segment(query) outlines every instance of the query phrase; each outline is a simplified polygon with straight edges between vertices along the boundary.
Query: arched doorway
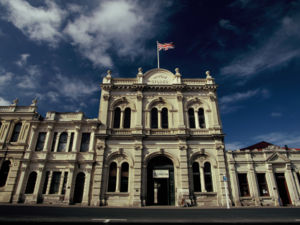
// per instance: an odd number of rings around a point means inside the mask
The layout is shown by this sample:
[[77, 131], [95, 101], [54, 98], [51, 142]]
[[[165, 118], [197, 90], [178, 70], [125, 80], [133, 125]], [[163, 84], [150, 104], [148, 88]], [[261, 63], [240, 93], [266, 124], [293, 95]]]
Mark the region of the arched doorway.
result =
[[82, 201], [83, 194], [84, 188], [85, 178], [85, 174], [82, 172], [81, 172], [77, 174], [75, 186], [74, 192], [73, 203], [81, 203]]
[[147, 169], [147, 198], [146, 205], [175, 205], [174, 170], [173, 162], [165, 156], [161, 155], [153, 158], [148, 162]]

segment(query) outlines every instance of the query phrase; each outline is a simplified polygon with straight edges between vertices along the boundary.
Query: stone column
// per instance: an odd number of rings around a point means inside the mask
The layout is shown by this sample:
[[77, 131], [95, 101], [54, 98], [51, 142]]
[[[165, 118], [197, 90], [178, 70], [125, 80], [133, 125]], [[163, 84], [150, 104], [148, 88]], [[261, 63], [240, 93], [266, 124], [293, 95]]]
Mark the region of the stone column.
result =
[[299, 172], [293, 171], [292, 172], [296, 185], [298, 194], [300, 194], [300, 185], [299, 180], [297, 174]]
[[161, 110], [158, 110], [158, 129], [161, 129], [162, 128], [161, 123]]
[[[142, 172], [142, 153], [143, 149], [142, 145], [137, 145], [135, 146], [134, 155], [134, 168], [133, 165], [130, 165], [129, 173], [133, 173], [133, 176], [130, 175], [129, 178], [132, 178], [133, 178], [133, 183], [131, 190], [133, 191], [133, 196], [132, 194], [133, 200], [133, 206], [141, 206], [141, 194]], [[132, 179], [131, 182], [130, 181], [130, 179], [129, 179], [129, 183], [131, 183], [132, 183]]]
[[241, 206], [240, 199], [239, 188], [239, 184], [236, 171], [234, 162], [231, 162], [229, 165], [230, 181], [232, 193], [234, 204], [235, 202], [235, 206]]
[[[181, 185], [181, 195], [184, 199], [188, 200], [189, 198], [192, 202], [192, 199], [190, 199], [189, 179], [188, 164], [188, 160], [187, 155], [188, 147], [185, 140], [180, 140], [179, 145], [180, 163], [179, 168], [180, 172], [178, 171], [181, 176], [180, 175]], [[176, 199], [175, 197], [175, 204], [177, 204], [182, 201], [180, 200], [182, 199]], [[174, 169], [174, 178], [177, 178], [176, 177], [175, 171], [176, 173], [175, 167]], [[176, 182], [174, 185], [176, 189]], [[180, 182], [177, 182], [177, 186], [179, 183]], [[174, 179], [174, 180], [175, 182], [176, 180]]]
[[48, 195], [50, 191], [51, 184], [53, 173], [53, 171], [50, 171], [48, 179], [46, 191], [46, 195]]
[[289, 164], [287, 164], [286, 167], [285, 175], [289, 192], [290, 194], [291, 200], [293, 205], [298, 206], [300, 205], [299, 196], [298, 192], [297, 191], [295, 181], [294, 181], [291, 169], [291, 165]]
[[204, 171], [204, 166], [202, 165], [200, 165], [200, 173], [201, 187], [201, 192], [207, 192], [205, 186]]
[[59, 187], [58, 194], [61, 195], [62, 190], [63, 186], [64, 176], [65, 175], [63, 170], [62, 172], [61, 170], [61, 174]]
[[33, 125], [32, 128], [32, 129], [29, 145], [29, 151], [35, 151], [36, 141], [37, 137], [36, 139], [37, 127], [37, 125]]
[[258, 185], [256, 175], [255, 173], [253, 164], [248, 164], [248, 169], [249, 184], [251, 193], [251, 197], [255, 200], [255, 205], [258, 206], [260, 205], [259, 193], [258, 189]]
[[136, 130], [139, 130], [143, 128], [142, 120], [143, 112], [143, 96], [141, 91], [139, 91], [137, 92], [137, 96], [136, 105], [137, 109], [135, 113], [136, 113], [136, 122], [135, 126]]
[[58, 132], [56, 136], [55, 145], [54, 150], [53, 148], [53, 152], [57, 152], [58, 147], [59, 143], [59, 139], [60, 139], [61, 132]]
[[44, 146], [43, 151], [50, 151], [50, 148], [51, 144], [50, 146], [52, 133], [53, 128], [52, 126], [48, 126], [47, 128], [47, 132]]
[[75, 133], [74, 137], [73, 144], [72, 152], [79, 152], [80, 150], [80, 146], [79, 144], [80, 138], [81, 134], [80, 136], [80, 131], [81, 127], [78, 125], [76, 125], [75, 128]]
[[82, 205], [83, 205], [87, 206], [89, 202], [89, 193], [90, 187], [91, 173], [91, 169], [86, 169], [85, 176], [84, 190], [83, 193]]
[[[179, 129], [182, 128], [184, 129], [186, 127], [184, 121], [184, 116], [185, 118], [183, 107], [183, 97], [182, 93], [178, 91], [177, 94], [177, 95], [178, 113], [177, 111], [178, 118], [177, 116], [178, 120], [178, 127]], [[175, 120], [174, 123], [175, 125]]]
[[272, 164], [268, 164], [266, 165], [267, 167], [266, 174], [266, 178], [268, 185], [270, 193], [270, 195], [273, 199], [274, 203], [274, 206], [279, 206], [279, 197], [278, 193], [277, 186], [274, 175], [273, 171]]
[[36, 199], [36, 204], [39, 200], [43, 184], [42, 183], [43, 172], [44, 168], [38, 168], [37, 175], [36, 183], [35, 185], [34, 192], [33, 194]]
[[109, 90], [102, 89], [101, 92], [100, 106], [99, 109], [98, 118], [104, 126], [104, 128], [106, 128], [108, 127], [107, 120], [109, 111], [109, 104], [110, 94]]
[[120, 192], [120, 177], [121, 173], [120, 175], [121, 167], [120, 165], [117, 165], [117, 169], [116, 180], [116, 192]]
[[89, 151], [90, 152], [94, 152], [95, 140], [95, 136], [96, 126], [93, 126], [92, 129], [90, 141], [89, 148], [88, 152]]
[[15, 194], [13, 196], [12, 202], [15, 203], [19, 203], [19, 201], [20, 201], [22, 197], [22, 193], [24, 193], [24, 185], [26, 184], [25, 180], [25, 176], [28, 166], [27, 164], [23, 164], [21, 168], [21, 172], [18, 184], [16, 190]]
[[124, 128], [124, 110], [121, 110], [120, 121], [120, 127], [121, 129]]

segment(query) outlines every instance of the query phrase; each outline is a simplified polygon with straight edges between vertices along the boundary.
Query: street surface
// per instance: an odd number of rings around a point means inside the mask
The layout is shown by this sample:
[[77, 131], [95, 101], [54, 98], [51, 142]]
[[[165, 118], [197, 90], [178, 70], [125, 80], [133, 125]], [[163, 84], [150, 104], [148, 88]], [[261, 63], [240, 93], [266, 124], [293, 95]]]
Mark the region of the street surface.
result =
[[56, 206], [34, 205], [36, 206], [4, 204], [6, 205], [0, 205], [0, 223], [5, 224], [8, 222], [19, 223], [21, 222], [30, 223], [40, 222], [45, 223], [94, 223], [236, 223], [234, 224], [243, 223], [300, 223], [300, 208], [233, 208], [231, 209], [221, 208], [214, 209], [200, 208], [154, 207], [132, 208], [93, 207], [65, 206], [58, 207]]

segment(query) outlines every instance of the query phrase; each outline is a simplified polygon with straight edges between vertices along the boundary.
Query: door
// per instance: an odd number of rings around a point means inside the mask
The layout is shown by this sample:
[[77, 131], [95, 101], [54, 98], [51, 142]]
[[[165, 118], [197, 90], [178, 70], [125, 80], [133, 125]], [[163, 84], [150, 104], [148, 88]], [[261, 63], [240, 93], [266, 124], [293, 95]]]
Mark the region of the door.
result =
[[291, 203], [290, 195], [289, 194], [287, 185], [286, 180], [284, 174], [285, 173], [275, 173], [276, 180], [278, 191], [278, 192], [280, 199], [280, 204], [284, 206], [290, 205]]
[[85, 178], [85, 174], [82, 172], [81, 172], [77, 174], [75, 186], [74, 193], [73, 202], [76, 203], [81, 203], [82, 201], [83, 194], [84, 188]]

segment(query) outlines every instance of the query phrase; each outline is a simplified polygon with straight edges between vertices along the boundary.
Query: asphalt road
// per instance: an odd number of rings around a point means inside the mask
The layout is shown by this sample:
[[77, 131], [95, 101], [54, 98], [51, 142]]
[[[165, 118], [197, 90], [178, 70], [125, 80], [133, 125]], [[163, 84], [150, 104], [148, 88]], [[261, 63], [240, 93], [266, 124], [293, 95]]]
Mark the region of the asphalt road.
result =
[[18, 223], [22, 222], [29, 223], [37, 222], [42, 223], [113, 223], [197, 223], [278, 223], [300, 223], [300, 208], [241, 208], [223, 209], [183, 208], [159, 207], [127, 208], [90, 207], [80, 207], [74, 206], [64, 207], [59, 207], [40, 205], [33, 206], [23, 205], [0, 205], [0, 223], [3, 224], [9, 222]]

